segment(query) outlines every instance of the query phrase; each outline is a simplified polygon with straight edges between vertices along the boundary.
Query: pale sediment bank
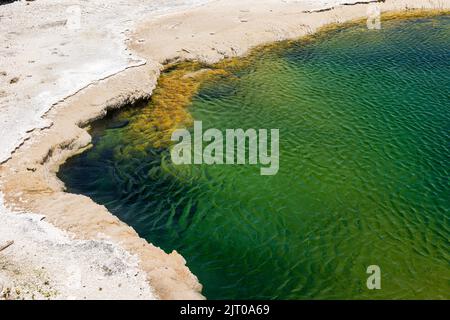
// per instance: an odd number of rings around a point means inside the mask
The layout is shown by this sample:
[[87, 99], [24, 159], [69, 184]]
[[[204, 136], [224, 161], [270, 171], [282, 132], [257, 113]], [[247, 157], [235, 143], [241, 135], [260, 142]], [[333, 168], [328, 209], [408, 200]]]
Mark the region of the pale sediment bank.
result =
[[[43, 217], [35, 214], [20, 214], [4, 212], [0, 212], [0, 239], [14, 239], [13, 243], [3, 250], [0, 255], [0, 265], [3, 269], [0, 273], [0, 299], [147, 299], [155, 299], [154, 292], [146, 280], [146, 275], [139, 267], [139, 260], [111, 242], [99, 240], [81, 240], [73, 239], [66, 233], [46, 222]], [[0, 247], [7, 242], [0, 241]]]
[[25, 139], [29, 137], [28, 132], [35, 129], [48, 127], [52, 123], [42, 118], [46, 111], [68, 96], [84, 88], [93, 82], [108, 77], [129, 67], [142, 65], [146, 61], [127, 50], [127, 34], [141, 17], [151, 19], [172, 12], [178, 12], [207, 2], [210, 0], [135, 0], [125, 1], [113, 0], [109, 1], [95, 0], [90, 1], [68, 0], [40, 0], [35, 2], [17, 1], [0, 7], [0, 83], [1, 87], [0, 94], [0, 133], [4, 140], [0, 147], [0, 163], [9, 157], [11, 152]]
[[[147, 61], [145, 65], [124, 68], [124, 71], [92, 84], [72, 96], [66, 98], [45, 114], [45, 120], [53, 124], [44, 130], [35, 130], [27, 141], [13, 153], [11, 159], [0, 167], [1, 189], [10, 210], [39, 213], [45, 215], [47, 221], [80, 239], [106, 241], [117, 244], [139, 260], [139, 268], [143, 270], [157, 297], [163, 299], [202, 299], [201, 286], [196, 278], [185, 265], [184, 259], [176, 252], [167, 254], [139, 237], [134, 230], [87, 197], [65, 193], [63, 184], [55, 177], [58, 168], [67, 158], [85, 150], [92, 139], [83, 127], [93, 120], [103, 117], [109, 109], [118, 108], [150, 97], [164, 63], [168, 61], [187, 60], [199, 60], [210, 63], [216, 62], [224, 58], [245, 55], [252, 47], [280, 40], [293, 39], [313, 33], [323, 26], [367, 17], [367, 4], [341, 5], [329, 5], [330, 10], [320, 10], [325, 2], [338, 3], [330, 1], [319, 1], [320, 5], [314, 6], [311, 1], [278, 1], [272, 0], [239, 2], [234, 0], [213, 2], [201, 7], [146, 20], [137, 25], [127, 43], [131, 54]], [[378, 4], [382, 11], [402, 11], [413, 9], [450, 9], [450, 1], [389, 0]], [[0, 245], [4, 238], [0, 232]]]

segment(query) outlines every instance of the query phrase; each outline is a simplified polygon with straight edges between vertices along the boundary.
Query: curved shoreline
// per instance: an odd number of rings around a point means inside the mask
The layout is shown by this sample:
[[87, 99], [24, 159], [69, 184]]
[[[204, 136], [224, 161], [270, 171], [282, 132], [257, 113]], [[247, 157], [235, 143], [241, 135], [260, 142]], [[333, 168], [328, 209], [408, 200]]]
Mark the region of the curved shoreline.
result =
[[[197, 60], [209, 63], [217, 62], [228, 57], [245, 55], [252, 47], [280, 40], [296, 39], [315, 32], [326, 25], [346, 22], [366, 17], [367, 4], [337, 7], [327, 11], [309, 13], [300, 11], [300, 7], [295, 11], [295, 5], [283, 12], [273, 12], [270, 6], [252, 12], [240, 12], [238, 4], [234, 7], [220, 1], [213, 4], [182, 13], [169, 15], [157, 20], [143, 23], [134, 32], [130, 46], [134, 54], [147, 60], [147, 65], [131, 68], [90, 86], [65, 100], [45, 115], [54, 123], [50, 128], [34, 133], [29, 141], [25, 142], [0, 169], [2, 183], [0, 191], [4, 193], [6, 202], [14, 209], [46, 214], [48, 221], [82, 239], [107, 239], [119, 244], [127, 251], [139, 257], [141, 269], [146, 272], [148, 280], [161, 299], [202, 299], [201, 286], [196, 278], [185, 265], [185, 260], [176, 252], [167, 254], [139, 237], [135, 231], [92, 200], [84, 196], [65, 193], [63, 184], [56, 176], [59, 166], [72, 156], [89, 148], [91, 138], [83, 126], [106, 115], [107, 111], [138, 102], [151, 96], [164, 63], [168, 61]], [[424, 9], [422, 1], [388, 1], [379, 5], [383, 11], [402, 11], [406, 7]], [[426, 9], [450, 9], [450, 1], [428, 2]], [[220, 16], [198, 19], [219, 11]], [[236, 21], [236, 12], [247, 15]], [[267, 26], [271, 24], [278, 27], [267, 32]], [[180, 18], [184, 26], [179, 28]], [[222, 25], [219, 31], [215, 26]]]

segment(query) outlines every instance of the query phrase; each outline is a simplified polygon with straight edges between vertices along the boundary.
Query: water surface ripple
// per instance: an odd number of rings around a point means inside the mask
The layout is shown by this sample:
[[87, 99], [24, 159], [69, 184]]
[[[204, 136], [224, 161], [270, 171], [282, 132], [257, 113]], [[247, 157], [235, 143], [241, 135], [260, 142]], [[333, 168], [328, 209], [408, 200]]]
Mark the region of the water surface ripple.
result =
[[[131, 122], [139, 110], [119, 114], [100, 123], [94, 131], [94, 148], [70, 160], [61, 170], [60, 176], [71, 192], [85, 194], [106, 207], [151, 242], [169, 252], [175, 249], [185, 257], [190, 268], [204, 286], [204, 294], [209, 298], [275, 299], [450, 298], [449, 238], [450, 80], [450, 16], [384, 21], [382, 30], [370, 31], [359, 25], [320, 34], [314, 41], [300, 41], [279, 49], [261, 53], [255, 61], [233, 76], [205, 82], [193, 101], [190, 111], [194, 119], [203, 121], [204, 127], [225, 128], [280, 128], [280, 171], [275, 177], [260, 176], [258, 166], [172, 166], [166, 149], [147, 148], [132, 158], [125, 156], [126, 148], [138, 148], [138, 144], [127, 136], [128, 126], [107, 127], [108, 123], [126, 118]], [[371, 291], [366, 288], [366, 267], [374, 264], [380, 266], [382, 273], [382, 290]]]

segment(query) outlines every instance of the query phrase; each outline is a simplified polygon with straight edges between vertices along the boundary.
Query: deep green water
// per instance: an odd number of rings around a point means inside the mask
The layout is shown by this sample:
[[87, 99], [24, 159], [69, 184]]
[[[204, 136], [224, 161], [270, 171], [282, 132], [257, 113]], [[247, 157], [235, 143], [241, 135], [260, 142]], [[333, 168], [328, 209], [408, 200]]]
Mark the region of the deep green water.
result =
[[[225, 128], [280, 128], [280, 172], [275, 176], [259, 176], [259, 166], [172, 166], [167, 150], [148, 148], [131, 159], [122, 155], [125, 148], [133, 148], [137, 142], [126, 137], [130, 126], [106, 129], [108, 125], [127, 118], [132, 122], [139, 109], [117, 114], [96, 124], [93, 149], [70, 160], [58, 174], [71, 192], [85, 194], [101, 204], [137, 230], [139, 234], [168, 252], [176, 248], [186, 259], [188, 266], [204, 286], [204, 294], [209, 298], [275, 299], [450, 298], [450, 182], [450, 16], [430, 18], [384, 21], [382, 31], [370, 31], [362, 26], [354, 26], [322, 34], [313, 41], [295, 43], [259, 54], [254, 62], [231, 77], [205, 82], [190, 108], [194, 119], [203, 121], [204, 127]], [[366, 287], [366, 267], [373, 264], [381, 266], [382, 290], [369, 291]]]

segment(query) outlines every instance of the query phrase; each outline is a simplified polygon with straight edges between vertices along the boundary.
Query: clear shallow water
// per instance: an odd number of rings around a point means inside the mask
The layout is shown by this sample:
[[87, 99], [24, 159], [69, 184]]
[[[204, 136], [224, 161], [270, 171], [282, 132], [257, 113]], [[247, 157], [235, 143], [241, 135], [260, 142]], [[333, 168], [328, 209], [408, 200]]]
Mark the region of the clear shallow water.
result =
[[[359, 25], [322, 34], [312, 41], [301, 41], [257, 54], [253, 62], [231, 76], [205, 82], [189, 109], [194, 119], [203, 121], [204, 127], [225, 128], [280, 128], [280, 171], [275, 177], [260, 176], [258, 166], [172, 166], [167, 150], [142, 146], [129, 131], [142, 109], [124, 111], [98, 123], [93, 133], [94, 148], [70, 160], [58, 173], [71, 192], [88, 195], [135, 228], [140, 235], [167, 251], [175, 249], [185, 257], [190, 268], [204, 286], [204, 294], [211, 299], [225, 298], [268, 299], [450, 298], [449, 238], [450, 234], [449, 170], [450, 148], [450, 16], [431, 18], [385, 21], [381, 31], [369, 31]], [[382, 274], [382, 290], [370, 291], [366, 289], [366, 267], [373, 264], [380, 265]], [[110, 128], [126, 118], [131, 125]]]

